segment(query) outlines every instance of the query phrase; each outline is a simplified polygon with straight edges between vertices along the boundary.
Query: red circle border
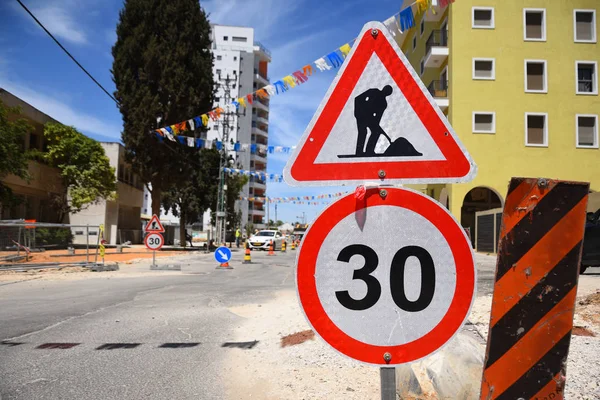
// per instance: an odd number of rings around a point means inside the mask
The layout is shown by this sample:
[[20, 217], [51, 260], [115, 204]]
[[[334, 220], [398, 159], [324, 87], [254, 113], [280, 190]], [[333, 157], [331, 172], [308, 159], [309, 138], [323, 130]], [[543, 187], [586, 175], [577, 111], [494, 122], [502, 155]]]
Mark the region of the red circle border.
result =
[[[461, 327], [467, 318], [475, 292], [476, 274], [472, 249], [464, 231], [448, 211], [442, 206], [428, 197], [418, 192], [397, 188], [386, 188], [387, 196], [383, 199], [379, 194], [379, 189], [368, 189], [364, 200], [358, 201], [353, 194], [342, 198], [323, 211], [305, 234], [297, 261], [296, 281], [299, 300], [308, 321], [319, 336], [342, 354], [362, 362], [379, 365], [407, 363], [418, 360], [436, 351], [449, 341]], [[408, 209], [421, 215], [431, 222], [441, 233], [450, 247], [456, 267], [456, 287], [453, 299], [448, 310], [440, 322], [427, 334], [411, 342], [394, 346], [381, 346], [373, 345], [356, 340], [345, 333], [336, 326], [326, 313], [318, 296], [315, 277], [317, 258], [322, 244], [331, 230], [344, 218], [360, 209], [374, 206], [395, 206]], [[393, 356], [388, 364], [382, 356], [387, 352]]]
[[[144, 243], [148, 250], [157, 251], [161, 249], [163, 247], [164, 243], [164, 236], [160, 233], [159, 233], [154, 232], [147, 235], [144, 240]], [[158, 248], [154, 249], [150, 248], [148, 244], [148, 238], [153, 235], [159, 235], [161, 238], [161, 244]]]

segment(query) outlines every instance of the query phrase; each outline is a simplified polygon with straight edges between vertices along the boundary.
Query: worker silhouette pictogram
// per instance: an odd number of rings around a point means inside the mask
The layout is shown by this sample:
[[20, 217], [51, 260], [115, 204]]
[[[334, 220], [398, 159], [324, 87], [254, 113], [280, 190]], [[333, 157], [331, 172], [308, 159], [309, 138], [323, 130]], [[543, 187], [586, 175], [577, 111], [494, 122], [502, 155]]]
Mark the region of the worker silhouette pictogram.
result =
[[[354, 102], [355, 107], [354, 114], [356, 120], [358, 132], [356, 150], [355, 154], [351, 155], [338, 155], [339, 158], [364, 157], [397, 156], [422, 156], [407, 139], [401, 137], [393, 141], [380, 125], [383, 115], [388, 105], [386, 98], [392, 94], [393, 90], [390, 85], [386, 85], [382, 90], [375, 88], [370, 89], [355, 97]], [[390, 144], [383, 154], [374, 153], [378, 140], [382, 135], [388, 140]]]

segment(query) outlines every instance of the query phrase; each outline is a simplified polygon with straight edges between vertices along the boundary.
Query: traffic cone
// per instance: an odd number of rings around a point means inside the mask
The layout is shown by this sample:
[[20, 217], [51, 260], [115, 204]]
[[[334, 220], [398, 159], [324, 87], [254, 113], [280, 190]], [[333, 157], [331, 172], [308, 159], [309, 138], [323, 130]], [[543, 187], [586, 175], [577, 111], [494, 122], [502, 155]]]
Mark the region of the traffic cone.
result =
[[269, 248], [268, 256], [273, 256], [275, 255], [274, 250], [274, 244], [273, 239], [270, 243]]
[[286, 251], [286, 242], [285, 239], [282, 243], [281, 250], [282, 253], [285, 253]]
[[248, 241], [246, 241], [245, 248], [245, 252], [243, 264], [250, 264], [252, 263], [251, 258], [251, 252]]
[[295, 246], [295, 241], [292, 241], [291, 244], [291, 249], [292, 251], [296, 249]]
[[234, 268], [229, 265], [229, 262], [224, 262], [226, 263], [221, 263], [220, 265], [215, 268], [217, 269], [232, 269]]

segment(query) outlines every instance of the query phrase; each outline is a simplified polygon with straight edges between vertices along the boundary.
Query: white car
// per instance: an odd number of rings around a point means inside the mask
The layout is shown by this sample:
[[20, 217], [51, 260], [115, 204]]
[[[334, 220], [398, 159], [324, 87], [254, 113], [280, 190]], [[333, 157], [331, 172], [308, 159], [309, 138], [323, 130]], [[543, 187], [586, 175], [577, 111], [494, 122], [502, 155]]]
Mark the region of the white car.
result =
[[263, 230], [250, 237], [249, 242], [249, 246], [251, 250], [257, 249], [264, 250], [269, 250], [270, 244], [272, 240], [274, 243], [274, 250], [281, 249], [282, 244], [284, 239], [282, 233], [276, 230]]

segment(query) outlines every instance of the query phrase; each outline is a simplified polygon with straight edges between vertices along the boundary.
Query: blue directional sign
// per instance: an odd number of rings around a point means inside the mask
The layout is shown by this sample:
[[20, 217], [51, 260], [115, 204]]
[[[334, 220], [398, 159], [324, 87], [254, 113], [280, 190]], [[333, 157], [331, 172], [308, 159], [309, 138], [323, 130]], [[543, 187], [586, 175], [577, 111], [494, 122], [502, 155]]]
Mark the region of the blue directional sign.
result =
[[215, 258], [217, 262], [221, 263], [225, 263], [231, 260], [231, 251], [229, 248], [225, 247], [219, 247], [215, 252]]

